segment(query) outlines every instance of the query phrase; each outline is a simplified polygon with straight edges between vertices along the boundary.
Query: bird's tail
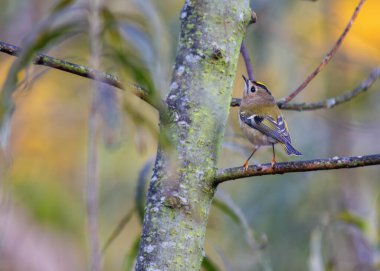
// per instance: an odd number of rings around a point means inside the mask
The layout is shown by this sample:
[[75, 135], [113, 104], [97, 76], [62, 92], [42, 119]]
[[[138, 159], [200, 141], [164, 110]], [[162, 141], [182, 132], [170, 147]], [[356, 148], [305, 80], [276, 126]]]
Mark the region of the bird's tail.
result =
[[297, 150], [289, 143], [285, 143], [283, 144], [282, 144], [288, 156], [289, 155], [294, 155], [299, 156], [303, 154], [301, 153]]

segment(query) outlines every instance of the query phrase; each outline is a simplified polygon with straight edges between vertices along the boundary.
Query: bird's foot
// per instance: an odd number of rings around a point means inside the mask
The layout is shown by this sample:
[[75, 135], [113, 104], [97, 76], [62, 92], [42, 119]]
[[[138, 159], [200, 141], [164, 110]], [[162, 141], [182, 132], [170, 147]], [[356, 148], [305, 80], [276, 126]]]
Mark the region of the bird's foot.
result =
[[248, 172], [248, 161], [249, 160], [245, 161], [244, 165], [243, 165], [245, 173], [247, 170]]
[[275, 169], [276, 165], [276, 163], [275, 159], [272, 159], [271, 164], [271, 168], [274, 169]]

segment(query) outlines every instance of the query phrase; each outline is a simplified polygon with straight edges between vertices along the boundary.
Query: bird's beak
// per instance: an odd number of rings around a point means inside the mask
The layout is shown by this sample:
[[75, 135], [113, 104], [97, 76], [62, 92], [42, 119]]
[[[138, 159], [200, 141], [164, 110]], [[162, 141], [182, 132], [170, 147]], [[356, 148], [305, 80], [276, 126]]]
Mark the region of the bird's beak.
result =
[[245, 90], [248, 91], [249, 83], [249, 79], [247, 78], [243, 75], [242, 76], [245, 82]]

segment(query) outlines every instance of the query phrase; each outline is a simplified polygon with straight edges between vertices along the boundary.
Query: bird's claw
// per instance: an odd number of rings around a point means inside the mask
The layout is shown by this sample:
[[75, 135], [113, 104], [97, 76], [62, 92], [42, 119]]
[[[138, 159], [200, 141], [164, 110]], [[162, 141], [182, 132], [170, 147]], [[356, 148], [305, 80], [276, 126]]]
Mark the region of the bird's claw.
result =
[[275, 169], [276, 165], [276, 161], [273, 159], [271, 162], [271, 168], [274, 169]]
[[244, 168], [244, 172], [248, 171], [248, 161], [246, 161], [243, 166]]

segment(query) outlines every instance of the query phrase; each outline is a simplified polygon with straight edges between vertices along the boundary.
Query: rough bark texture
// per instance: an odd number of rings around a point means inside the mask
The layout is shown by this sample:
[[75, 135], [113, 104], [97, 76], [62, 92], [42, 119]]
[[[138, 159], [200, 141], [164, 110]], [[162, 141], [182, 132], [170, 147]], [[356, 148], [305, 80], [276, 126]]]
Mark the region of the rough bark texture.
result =
[[247, 0], [226, 1], [212, 0], [207, 1], [193, 0], [186, 2], [180, 14], [181, 24], [181, 31], [174, 72], [169, 94], [166, 100], [170, 117], [169, 124], [165, 126], [169, 131], [173, 141], [171, 148], [159, 147], [156, 162], [147, 197], [142, 236], [136, 270], [199, 270], [204, 255], [203, 246], [209, 210], [215, 189], [213, 182], [215, 176], [217, 159], [230, 105], [232, 87], [235, 76], [240, 46], [246, 27], [250, 21], [251, 11]]

